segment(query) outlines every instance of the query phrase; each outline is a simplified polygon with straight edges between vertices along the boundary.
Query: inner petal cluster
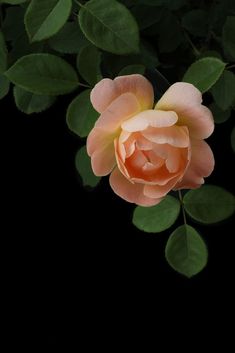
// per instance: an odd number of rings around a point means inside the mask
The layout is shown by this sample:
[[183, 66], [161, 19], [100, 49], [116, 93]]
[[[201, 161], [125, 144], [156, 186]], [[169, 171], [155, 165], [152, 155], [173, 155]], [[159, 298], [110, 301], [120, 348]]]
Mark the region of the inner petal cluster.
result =
[[[122, 126], [123, 128], [119, 136], [115, 140], [115, 153], [118, 166], [122, 174], [132, 182], [153, 185], [165, 185], [174, 179], [178, 180], [181, 174], [183, 175], [189, 160], [189, 136], [187, 127], [177, 125], [162, 127], [154, 127], [144, 121], [141, 125], [135, 116], [127, 121]], [[136, 128], [132, 127], [132, 130], [140, 130], [138, 131], [130, 132], [130, 125], [136, 122]], [[164, 122], [161, 122], [160, 126], [164, 125]]]

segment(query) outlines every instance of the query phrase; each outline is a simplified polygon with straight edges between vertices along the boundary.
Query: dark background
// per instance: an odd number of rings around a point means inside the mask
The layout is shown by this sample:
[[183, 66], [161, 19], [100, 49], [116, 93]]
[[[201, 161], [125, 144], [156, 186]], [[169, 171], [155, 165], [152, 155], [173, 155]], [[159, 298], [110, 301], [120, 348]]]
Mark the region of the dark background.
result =
[[[2, 173], [8, 177], [2, 184], [2, 191], [6, 196], [3, 202], [3, 210], [7, 211], [3, 218], [6, 224], [3, 234], [8, 246], [4, 247], [7, 260], [6, 266], [12, 271], [8, 282], [14, 287], [12, 295], [21, 308], [24, 303], [31, 308], [33, 317], [40, 323], [41, 339], [51, 345], [77, 341], [77, 334], [105, 325], [106, 334], [112, 335], [112, 322], [121, 319], [123, 331], [129, 324], [129, 320], [137, 321], [141, 311], [152, 313], [170, 306], [177, 308], [185, 299], [200, 302], [209, 303], [221, 290], [226, 298], [233, 297], [234, 259], [234, 218], [215, 226], [207, 226], [195, 225], [207, 243], [209, 251], [209, 264], [203, 272], [191, 279], [187, 279], [172, 270], [164, 260], [164, 248], [168, 237], [175, 226], [161, 234], [151, 235], [141, 232], [132, 225], [131, 220], [134, 207], [116, 196], [109, 187], [108, 178], [104, 178], [96, 189], [92, 191], [83, 189], [74, 166], [74, 159], [77, 149], [85, 143], [70, 132], [65, 123], [66, 108], [73, 96], [61, 97], [58, 103], [44, 113], [27, 116], [16, 109], [12, 97], [5, 98], [1, 103], [1, 137], [4, 166]], [[230, 133], [234, 123], [234, 115], [226, 123], [216, 126], [215, 132], [208, 142], [214, 151], [216, 163], [215, 171], [205, 182], [220, 185], [235, 194], [235, 186], [234, 155], [230, 146]], [[176, 224], [182, 224], [182, 214]]]

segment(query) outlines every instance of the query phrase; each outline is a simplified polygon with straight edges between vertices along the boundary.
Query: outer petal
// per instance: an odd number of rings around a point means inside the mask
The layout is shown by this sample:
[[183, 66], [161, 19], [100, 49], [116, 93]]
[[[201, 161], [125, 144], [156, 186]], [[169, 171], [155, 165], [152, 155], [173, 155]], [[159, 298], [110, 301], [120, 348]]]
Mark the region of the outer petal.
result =
[[179, 119], [178, 124], [181, 125], [186, 125], [189, 129], [190, 134], [192, 138], [200, 139], [204, 139], [207, 138], [213, 133], [214, 129], [214, 122], [213, 117], [211, 112], [208, 108], [203, 105], [198, 105], [200, 106], [193, 106], [189, 108], [183, 112], [179, 112]]
[[143, 76], [138, 74], [133, 74], [135, 75], [130, 75], [117, 77], [114, 81], [117, 86], [120, 93], [129, 92], [135, 94], [142, 108], [142, 110], [150, 109], [153, 107], [154, 99], [154, 95], [153, 88], [150, 82]]
[[169, 87], [169, 88], [164, 94], [161, 98], [156, 105], [155, 109], [170, 110], [177, 111], [177, 108], [183, 108], [181, 107], [187, 108], [191, 106], [200, 105], [202, 102], [202, 95], [200, 91], [194, 86], [192, 84], [181, 82], [177, 82]]
[[158, 128], [161, 127], [168, 127], [173, 125], [177, 122], [178, 118], [178, 117], [176, 113], [172, 111], [165, 111], [147, 110], [137, 114], [133, 117], [127, 120], [122, 123], [122, 129], [129, 132], [133, 132], [142, 131], [149, 127], [149, 126]]
[[152, 108], [154, 99], [153, 89], [151, 84], [145, 77], [141, 75], [135, 74], [136, 75], [121, 76], [116, 78], [115, 80], [105, 79], [101, 80], [98, 84], [97, 83], [91, 92], [90, 98], [93, 106], [97, 111], [101, 113], [105, 111], [112, 101], [122, 94], [129, 92], [134, 94], [141, 105], [143, 110]]
[[178, 177], [173, 178], [175, 179], [170, 180], [167, 184], [163, 185], [145, 185], [144, 188], [144, 194], [146, 197], [161, 198], [162, 198], [173, 188], [177, 181]]
[[96, 84], [95, 86], [92, 90], [90, 95], [90, 99], [94, 109], [101, 113], [105, 110], [112, 101], [119, 96], [119, 93], [117, 88], [113, 80], [106, 78]]
[[113, 143], [108, 145], [107, 145], [102, 149], [96, 151], [92, 154], [91, 159], [92, 170], [96, 176], [103, 176], [108, 175], [112, 171], [116, 164], [116, 161], [114, 151]]
[[87, 138], [87, 145], [86, 143], [87, 148], [87, 152], [90, 157], [97, 149], [101, 149], [102, 148], [111, 141], [112, 141], [112, 135], [107, 133], [107, 132], [102, 129], [98, 128], [93, 128], [89, 134]]
[[203, 177], [207, 177], [211, 174], [214, 168], [214, 157], [210, 147], [205, 141], [199, 140], [192, 140], [191, 153], [191, 160], [189, 164], [188, 168], [183, 178], [180, 182], [176, 184], [175, 189], [192, 188], [197, 188], [201, 186], [204, 182]]
[[156, 105], [155, 109], [167, 110], [171, 110], [175, 111], [178, 115], [179, 118], [178, 125], [187, 125], [190, 131], [190, 135], [195, 138], [202, 139], [206, 138], [212, 134], [214, 127], [213, 118], [211, 112], [205, 106], [201, 105], [202, 100], [202, 96], [200, 92], [197, 88], [192, 85], [188, 83], [179, 82], [172, 85], [165, 93]]
[[143, 184], [132, 183], [126, 178], [122, 175], [118, 168], [115, 168], [111, 175], [110, 176], [110, 183], [111, 187], [116, 194], [127, 201], [142, 206], [147, 206], [145, 207], [152, 206], [157, 204], [162, 200], [160, 199], [146, 197], [143, 193], [143, 188], [144, 188]]
[[140, 110], [140, 106], [136, 97], [133, 93], [124, 93], [118, 97], [114, 100], [112, 102], [104, 112], [100, 115], [99, 119], [95, 122], [95, 127], [103, 129], [110, 132], [114, 131], [120, 127], [122, 122], [127, 119], [131, 118], [133, 115], [137, 114]]
[[114, 136], [109, 134], [103, 130], [98, 128], [93, 128], [93, 129], [88, 136], [87, 143], [87, 152], [90, 157], [91, 155], [91, 162], [93, 171], [95, 175], [100, 176], [104, 176], [110, 173], [116, 164], [115, 160], [114, 141]]

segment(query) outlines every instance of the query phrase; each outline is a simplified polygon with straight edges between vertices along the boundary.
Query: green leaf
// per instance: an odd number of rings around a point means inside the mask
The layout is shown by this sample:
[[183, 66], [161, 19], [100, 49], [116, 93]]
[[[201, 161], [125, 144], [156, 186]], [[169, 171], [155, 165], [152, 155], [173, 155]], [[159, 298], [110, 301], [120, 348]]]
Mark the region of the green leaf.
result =
[[189, 67], [184, 76], [183, 79], [184, 82], [192, 83], [195, 86], [203, 93], [209, 90], [216, 82], [222, 74], [226, 65], [225, 63], [218, 59], [213, 57], [206, 57], [208, 58], [203, 58], [195, 62]]
[[9, 54], [9, 58], [10, 62], [11, 65], [15, 63], [18, 59], [29, 54], [34, 53], [38, 53], [42, 52], [44, 47], [42, 42], [30, 43], [27, 34], [25, 30], [22, 34], [16, 38], [18, 39], [13, 41], [12, 49]]
[[125, 67], [119, 72], [118, 76], [121, 76], [135, 74], [139, 74], [143, 75], [145, 71], [145, 66], [143, 65], [138, 64], [136, 65], [129, 65]]
[[141, 63], [146, 67], [151, 68], [157, 68], [155, 67], [159, 66], [159, 62], [157, 54], [156, 48], [148, 42], [142, 40], [142, 41], [140, 44], [141, 56], [140, 54], [141, 59]]
[[2, 28], [6, 42], [11, 40], [15, 43], [20, 35], [21, 36], [25, 31], [24, 24], [24, 15], [25, 11], [22, 7], [18, 6], [14, 7], [10, 7], [6, 9], [6, 13]]
[[7, 68], [7, 64], [8, 54], [7, 49], [3, 35], [1, 31], [0, 32], [0, 99], [4, 98], [8, 93], [10, 85], [10, 83], [8, 79], [3, 74]]
[[19, 59], [6, 73], [6, 75], [10, 81], [24, 89], [35, 94], [54, 95], [59, 95], [68, 93], [74, 90], [78, 85], [77, 75], [72, 66], [62, 59], [56, 56], [49, 54], [30, 54]]
[[163, 10], [160, 21], [152, 25], [144, 30], [144, 34], [148, 36], [155, 37], [152, 41], [155, 42], [157, 38], [159, 51], [163, 53], [169, 53], [175, 51], [182, 42], [184, 38], [181, 26], [178, 19], [172, 12], [165, 8], [161, 9]]
[[145, 232], [152, 233], [159, 233], [167, 229], [173, 225], [179, 215], [180, 209], [180, 205], [179, 201], [175, 198], [171, 196], [167, 195], [160, 203], [154, 206], [148, 208], [139, 206], [135, 209], [132, 220], [134, 225], [139, 229]]
[[102, 58], [102, 62], [103, 66], [108, 74], [107, 75], [112, 77], [116, 77], [123, 68], [130, 65], [142, 65], [146, 67], [152, 68], [157, 67], [159, 63], [156, 51], [152, 46], [152, 45], [147, 42], [141, 42], [140, 45], [141, 50], [141, 54], [137, 55], [137, 54], [133, 55], [121, 56], [108, 53], [103, 53]]
[[225, 70], [222, 74], [218, 81], [213, 86], [210, 91], [211, 91], [213, 97], [216, 103], [222, 110], [226, 110], [231, 107], [233, 103], [235, 100], [235, 76], [232, 72]]
[[137, 53], [139, 50], [139, 38], [138, 27], [134, 18], [129, 10], [123, 5], [114, 0], [91, 0], [82, 7], [79, 13], [79, 21], [81, 28], [88, 40], [92, 42], [96, 46], [104, 50], [117, 54], [124, 54]]
[[102, 67], [106, 69], [105, 70], [104, 73], [106, 77], [113, 77], [111, 78], [117, 77], [120, 71], [125, 67], [129, 65], [142, 65], [142, 60], [140, 56], [135, 54], [122, 56], [118, 55], [116, 55], [106, 52], [105, 51], [102, 55]]
[[[188, 0], [163, 0], [163, 5], [164, 5], [169, 8], [169, 9], [173, 11], [176, 10], [180, 9], [182, 7], [186, 4]], [[158, 0], [157, 2], [159, 2]]]
[[221, 60], [222, 60], [222, 55], [218, 52], [214, 50], [207, 50], [205, 51], [200, 54], [200, 58], [211, 57], [215, 57]]
[[32, 0], [26, 12], [25, 17], [25, 22], [26, 30], [31, 41], [31, 42], [45, 40], [57, 33], [63, 26], [66, 22], [70, 14], [72, 6], [72, 0]]
[[101, 58], [101, 54], [98, 49], [94, 46], [93, 45], [89, 45], [84, 47], [83, 47], [77, 57], [77, 67], [80, 74], [86, 82], [93, 86], [94, 85], [100, 80], [102, 79], [102, 76], [100, 68]]
[[135, 3], [139, 0], [120, 0], [118, 1], [122, 3], [127, 7], [131, 7], [135, 5]]
[[212, 112], [214, 119], [215, 123], [219, 124], [224, 122], [228, 120], [231, 114], [231, 109], [225, 110], [225, 111], [223, 110], [214, 103], [212, 103], [209, 107]]
[[231, 134], [231, 145], [234, 152], [235, 154], [235, 127], [234, 127]]
[[169, 11], [165, 11], [164, 15], [162, 16], [161, 21], [157, 24], [158, 30], [157, 29], [158, 35], [158, 43], [159, 49], [161, 53], [168, 53], [172, 52], [177, 49], [177, 48], [181, 43], [183, 39], [182, 30], [179, 22], [176, 16], [175, 16]]
[[8, 55], [6, 46], [4, 38], [2, 33], [0, 30], [0, 74], [1, 74], [6, 70], [7, 66], [7, 57]]
[[28, 0], [0, 0], [0, 3], [4, 3], [14, 5], [20, 4], [30, 1]]
[[208, 16], [209, 26], [213, 31], [216, 35], [221, 35], [222, 29], [225, 22], [226, 18], [228, 14], [228, 5], [227, 1], [222, 0], [214, 3], [212, 7], [211, 5], [210, 8], [208, 12]]
[[228, 16], [225, 23], [223, 28], [222, 39], [224, 50], [230, 56], [232, 60], [235, 60], [235, 34], [234, 36], [235, 30], [235, 16]]
[[95, 187], [99, 182], [101, 178], [94, 175], [94, 174], [91, 167], [91, 160], [89, 156], [87, 155], [86, 146], [83, 146], [77, 153], [75, 159], [75, 164], [76, 168], [82, 179], [83, 185], [86, 186]]
[[8, 93], [9, 92], [10, 84], [9, 79], [8, 81], [7, 77], [2, 74], [0, 74], [0, 99], [4, 98]]
[[205, 185], [198, 189], [187, 192], [183, 200], [185, 209], [188, 214], [195, 220], [201, 223], [206, 224], [211, 224], [219, 222], [225, 220], [233, 214], [235, 210], [235, 198], [232, 194], [220, 187], [211, 185]]
[[15, 86], [13, 92], [16, 105], [18, 109], [24, 113], [28, 114], [37, 113], [41, 112], [49, 108], [55, 101], [55, 97], [51, 96], [40, 95], [36, 95], [33, 93], [28, 92], [21, 88], [17, 86]]
[[10, 66], [17, 60], [21, 57], [27, 55], [31, 53], [39, 52], [43, 50], [43, 43], [36, 43], [30, 44], [27, 34], [25, 30], [23, 20], [25, 11], [19, 6], [7, 8], [6, 13], [6, 17], [3, 23], [3, 29], [6, 40], [11, 41], [10, 48], [11, 46], [11, 50], [9, 53], [9, 60]]
[[190, 278], [198, 273], [205, 267], [207, 263], [208, 255], [207, 248], [203, 240], [194, 228], [188, 225], [182, 225], [175, 230], [170, 236], [166, 245], [165, 254], [167, 261], [172, 268], [176, 271]]
[[152, 6], [162, 6], [164, 4], [165, 0], [139, 0], [138, 2], [141, 4]]
[[208, 15], [206, 11], [200, 9], [196, 9], [188, 12], [183, 16], [182, 21], [182, 25], [187, 31], [193, 35], [201, 37], [203, 37], [207, 34], [208, 28]]
[[147, 72], [147, 74], [149, 78], [153, 85], [155, 102], [156, 101], [157, 101], [163, 96], [165, 92], [169, 89], [170, 85], [169, 81], [166, 78], [161, 72], [156, 69], [149, 69]]
[[153, 9], [148, 6], [142, 5], [135, 5], [131, 10], [139, 26], [140, 30], [147, 28], [152, 25], [159, 21], [160, 21], [164, 8], [157, 8], [153, 10]]
[[70, 104], [67, 111], [66, 119], [69, 129], [79, 136], [82, 137], [86, 137], [89, 133], [93, 127], [99, 115], [94, 109], [90, 101], [90, 94], [91, 90], [85, 90], [74, 99]]
[[70, 54], [77, 53], [86, 45], [89, 44], [89, 43], [82, 32], [77, 22], [69, 22], [64, 25], [64, 26], [56, 35], [49, 39], [49, 44], [51, 48], [61, 53], [66, 53]]

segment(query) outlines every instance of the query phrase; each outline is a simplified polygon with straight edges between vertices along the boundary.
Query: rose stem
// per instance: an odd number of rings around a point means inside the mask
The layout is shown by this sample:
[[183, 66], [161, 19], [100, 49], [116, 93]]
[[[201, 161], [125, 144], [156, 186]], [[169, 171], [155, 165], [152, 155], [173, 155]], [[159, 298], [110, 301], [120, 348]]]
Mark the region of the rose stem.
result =
[[187, 225], [187, 223], [185, 211], [183, 203], [183, 199], [182, 197], [181, 190], [178, 190], [179, 198], [181, 204], [182, 212], [183, 216], [184, 224]]

